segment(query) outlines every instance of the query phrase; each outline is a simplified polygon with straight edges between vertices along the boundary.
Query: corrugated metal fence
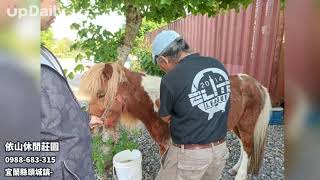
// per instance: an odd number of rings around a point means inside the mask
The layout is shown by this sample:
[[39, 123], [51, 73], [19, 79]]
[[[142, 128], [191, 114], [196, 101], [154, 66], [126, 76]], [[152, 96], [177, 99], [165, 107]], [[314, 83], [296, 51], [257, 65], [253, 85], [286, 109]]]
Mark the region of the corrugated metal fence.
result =
[[222, 61], [231, 74], [244, 73], [248, 74], [254, 77], [270, 90], [274, 103], [283, 96], [275, 93], [283, 92], [276, 89], [279, 84], [278, 80], [280, 75], [279, 70], [279, 61], [283, 30], [281, 26], [283, 19], [280, 15], [280, 4], [279, 0], [255, 0], [252, 4], [245, 9], [241, 8], [238, 13], [233, 10], [229, 11], [210, 18], [205, 15], [187, 16], [186, 18], [180, 19], [162, 28], [152, 32], [147, 35], [147, 39], [150, 43], [158, 33], [164, 29], [171, 29], [179, 32], [190, 45], [194, 51], [198, 51], [201, 55], [215, 57]]

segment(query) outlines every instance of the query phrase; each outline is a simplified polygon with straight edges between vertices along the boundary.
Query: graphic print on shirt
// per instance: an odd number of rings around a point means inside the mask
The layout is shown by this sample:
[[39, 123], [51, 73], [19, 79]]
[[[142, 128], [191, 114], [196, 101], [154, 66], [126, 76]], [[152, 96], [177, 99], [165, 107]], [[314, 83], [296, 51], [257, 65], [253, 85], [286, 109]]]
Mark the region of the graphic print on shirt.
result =
[[190, 94], [188, 94], [192, 107], [197, 106], [201, 110], [209, 114], [208, 116], [208, 120], [212, 119], [215, 113], [220, 111], [224, 112], [226, 109], [226, 105], [228, 101], [230, 94], [230, 82], [227, 74], [223, 70], [216, 68], [207, 68], [197, 73], [193, 80]]

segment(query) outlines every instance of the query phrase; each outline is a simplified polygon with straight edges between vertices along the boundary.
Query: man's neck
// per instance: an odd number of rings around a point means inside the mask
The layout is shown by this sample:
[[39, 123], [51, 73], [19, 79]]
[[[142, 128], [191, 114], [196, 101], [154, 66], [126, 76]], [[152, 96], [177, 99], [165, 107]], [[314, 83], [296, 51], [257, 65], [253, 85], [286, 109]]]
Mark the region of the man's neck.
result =
[[181, 53], [180, 51], [179, 62], [186, 57], [192, 54], [195, 54], [195, 52], [186, 52], [182, 51]]

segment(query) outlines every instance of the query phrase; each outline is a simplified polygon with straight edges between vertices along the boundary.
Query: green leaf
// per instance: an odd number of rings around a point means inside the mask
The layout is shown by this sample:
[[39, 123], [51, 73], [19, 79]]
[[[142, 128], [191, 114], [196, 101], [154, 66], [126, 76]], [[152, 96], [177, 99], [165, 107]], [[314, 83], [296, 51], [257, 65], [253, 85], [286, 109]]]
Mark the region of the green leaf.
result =
[[84, 57], [80, 54], [78, 54], [75, 58], [75, 62], [80, 62], [83, 58]]
[[112, 35], [112, 33], [106, 30], [103, 31], [103, 36], [107, 38], [108, 37]]
[[75, 73], [71, 72], [66, 76], [70, 79], [74, 79], [74, 74]]
[[80, 26], [80, 25], [76, 23], [72, 23], [74, 24], [71, 24], [70, 28], [73, 30], [79, 30]]
[[161, 0], [160, 3], [160, 4], [164, 5], [162, 4], [170, 5], [171, 3], [171, 1], [169, 0]]
[[74, 68], [74, 72], [83, 72], [84, 70], [84, 66], [82, 64], [79, 64]]
[[63, 69], [64, 76], [65, 75], [66, 75], [68, 71], [67, 69]]
[[86, 58], [89, 59], [90, 59], [91, 53], [92, 52], [86, 51], [85, 54], [86, 54]]

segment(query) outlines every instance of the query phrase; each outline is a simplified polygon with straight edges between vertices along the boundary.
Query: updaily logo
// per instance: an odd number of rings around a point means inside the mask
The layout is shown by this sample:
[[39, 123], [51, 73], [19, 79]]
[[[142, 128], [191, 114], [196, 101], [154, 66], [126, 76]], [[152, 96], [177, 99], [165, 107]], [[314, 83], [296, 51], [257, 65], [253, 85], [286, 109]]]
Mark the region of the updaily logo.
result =
[[36, 5], [32, 5], [28, 7], [30, 8], [26, 8], [8, 7], [7, 10], [7, 15], [10, 17], [18, 17], [20, 20], [22, 17], [29, 16], [56, 16], [57, 10], [56, 12], [57, 8], [58, 7], [54, 6], [47, 8], [38, 8], [40, 7]]

